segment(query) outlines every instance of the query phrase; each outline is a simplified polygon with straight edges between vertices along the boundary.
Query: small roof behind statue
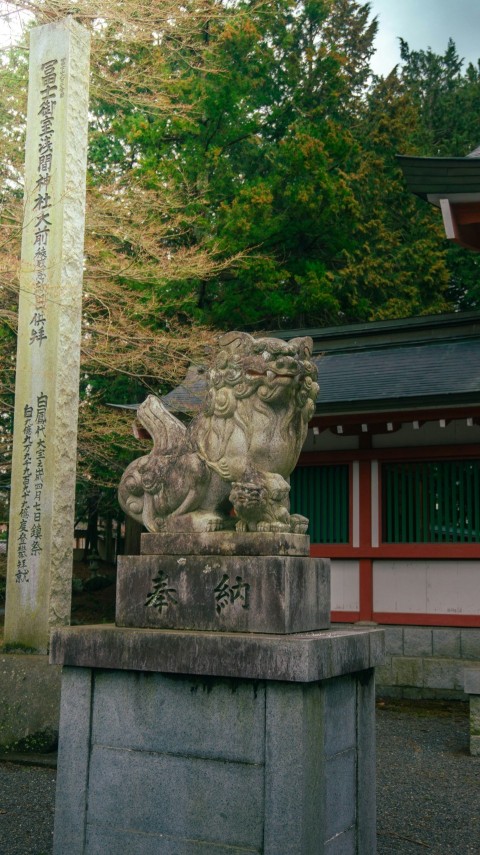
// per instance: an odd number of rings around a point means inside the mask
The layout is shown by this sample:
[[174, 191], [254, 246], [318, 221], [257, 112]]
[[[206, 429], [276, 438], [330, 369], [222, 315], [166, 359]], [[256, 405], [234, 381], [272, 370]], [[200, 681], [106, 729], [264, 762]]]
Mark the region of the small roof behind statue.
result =
[[464, 157], [420, 157], [397, 155], [397, 159], [404, 174], [408, 189], [417, 196], [441, 208], [446, 237], [470, 249], [480, 251], [480, 146]]
[[[413, 407], [457, 406], [478, 402], [480, 386], [480, 312], [465, 312], [444, 315], [381, 321], [319, 329], [298, 329], [275, 333], [276, 337], [286, 340], [303, 335], [312, 336], [314, 343], [314, 361], [319, 370], [320, 386], [317, 405], [321, 414]], [[182, 384], [161, 399], [171, 412], [194, 414], [200, 410], [205, 399], [207, 376], [205, 369], [192, 366]]]
[[190, 364], [185, 378], [181, 384], [163, 397], [162, 400], [170, 411], [177, 413], [191, 414], [200, 411], [204, 405], [205, 399], [207, 376], [207, 370], [205, 366], [201, 366]]

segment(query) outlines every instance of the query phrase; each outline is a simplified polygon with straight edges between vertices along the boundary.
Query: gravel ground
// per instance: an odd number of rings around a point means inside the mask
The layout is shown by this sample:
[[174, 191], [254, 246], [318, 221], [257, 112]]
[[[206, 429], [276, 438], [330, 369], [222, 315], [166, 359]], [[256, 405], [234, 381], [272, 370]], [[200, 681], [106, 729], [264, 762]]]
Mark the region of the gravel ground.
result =
[[[377, 771], [378, 855], [464, 855], [480, 853], [480, 759], [468, 755], [468, 712], [465, 704], [379, 703], [377, 719]], [[52, 847], [55, 772], [51, 769], [0, 763], [0, 855], [51, 855]]]
[[468, 706], [464, 704], [387, 704], [378, 707], [377, 722], [377, 810], [378, 855], [455, 855], [480, 854], [480, 757], [471, 757], [468, 752]]
[[52, 851], [55, 787], [55, 770], [37, 767], [15, 765], [8, 763], [0, 763], [0, 855], [51, 855]]

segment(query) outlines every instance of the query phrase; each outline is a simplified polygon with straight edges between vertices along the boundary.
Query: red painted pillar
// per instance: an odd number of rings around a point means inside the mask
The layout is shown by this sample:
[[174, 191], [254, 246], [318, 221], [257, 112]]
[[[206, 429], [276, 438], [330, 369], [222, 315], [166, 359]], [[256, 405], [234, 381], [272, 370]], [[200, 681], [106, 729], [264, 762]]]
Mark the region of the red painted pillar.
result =
[[[360, 525], [360, 554], [363, 548], [369, 550], [371, 546], [372, 516], [372, 499], [371, 464], [369, 460], [362, 460], [359, 465]], [[359, 614], [359, 621], [371, 621], [373, 612], [373, 563], [371, 558], [363, 557], [359, 563], [359, 603], [360, 607]]]

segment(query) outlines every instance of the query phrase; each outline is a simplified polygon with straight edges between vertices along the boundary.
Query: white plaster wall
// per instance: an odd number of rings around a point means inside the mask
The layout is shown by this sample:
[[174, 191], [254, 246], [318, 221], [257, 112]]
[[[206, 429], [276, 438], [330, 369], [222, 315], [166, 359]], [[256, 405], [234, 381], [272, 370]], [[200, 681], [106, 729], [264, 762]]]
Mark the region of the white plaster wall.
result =
[[375, 612], [402, 613], [474, 615], [480, 614], [480, 561], [458, 560], [447, 561], [423, 560], [378, 560], [373, 562], [373, 604]]
[[441, 428], [438, 420], [433, 422], [427, 422], [416, 431], [411, 422], [403, 424], [400, 430], [390, 433], [373, 435], [372, 444], [374, 448], [408, 447], [419, 446], [462, 444], [476, 443], [480, 442], [480, 426], [474, 425], [469, 427], [465, 419], [451, 421], [445, 428]]
[[[357, 436], [348, 436], [336, 435], [329, 429], [323, 430], [316, 436], [311, 427], [308, 431], [307, 437], [303, 446], [302, 451], [306, 452], [319, 451], [329, 451], [333, 450], [338, 451], [356, 450], [359, 444]], [[342, 423], [341, 417], [339, 417], [339, 424]]]
[[359, 611], [359, 562], [355, 560], [332, 559], [331, 564], [331, 609], [334, 611]]

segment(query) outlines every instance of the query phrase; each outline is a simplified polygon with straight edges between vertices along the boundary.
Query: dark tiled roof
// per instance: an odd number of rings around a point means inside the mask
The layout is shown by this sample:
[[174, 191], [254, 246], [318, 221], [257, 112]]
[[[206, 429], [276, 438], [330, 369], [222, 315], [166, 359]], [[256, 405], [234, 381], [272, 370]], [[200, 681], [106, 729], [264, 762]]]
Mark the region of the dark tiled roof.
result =
[[199, 411], [203, 405], [205, 397], [206, 385], [206, 368], [201, 366], [190, 365], [186, 376], [182, 384], [181, 384], [166, 395], [162, 397], [162, 401], [168, 409], [175, 413], [194, 413]]
[[421, 344], [435, 340], [442, 341], [458, 340], [480, 336], [480, 313], [476, 311], [468, 311], [429, 316], [421, 316], [350, 324], [332, 327], [293, 329], [271, 333], [276, 337], [286, 340], [301, 336], [311, 336], [314, 343], [314, 353], [323, 353], [327, 351], [345, 352], [349, 350], [370, 349], [380, 346], [399, 346], [403, 344]]
[[[434, 342], [412, 345], [381, 347], [336, 353], [329, 352], [314, 359], [319, 371], [320, 393], [317, 401], [320, 411], [336, 411], [361, 410], [362, 406], [399, 406], [420, 405], [424, 407], [475, 400], [480, 403], [480, 338], [442, 343]], [[200, 409], [204, 401], [206, 377], [204, 369], [191, 367], [184, 382], [162, 399], [168, 408], [174, 412], [193, 413]]]
[[480, 161], [478, 157], [446, 157], [434, 158], [401, 156], [397, 154], [397, 159], [403, 171], [407, 185], [410, 191], [419, 196], [426, 199], [429, 194], [471, 194], [480, 192]]
[[357, 410], [362, 403], [375, 401], [378, 405], [395, 400], [400, 404], [406, 404], [415, 399], [423, 399], [425, 406], [439, 402], [448, 403], [448, 399], [475, 396], [480, 400], [480, 339], [441, 343], [428, 343], [411, 346], [388, 347], [344, 353], [329, 353], [317, 359], [321, 389], [318, 401], [320, 409], [325, 406], [333, 408], [337, 405], [354, 405]]

